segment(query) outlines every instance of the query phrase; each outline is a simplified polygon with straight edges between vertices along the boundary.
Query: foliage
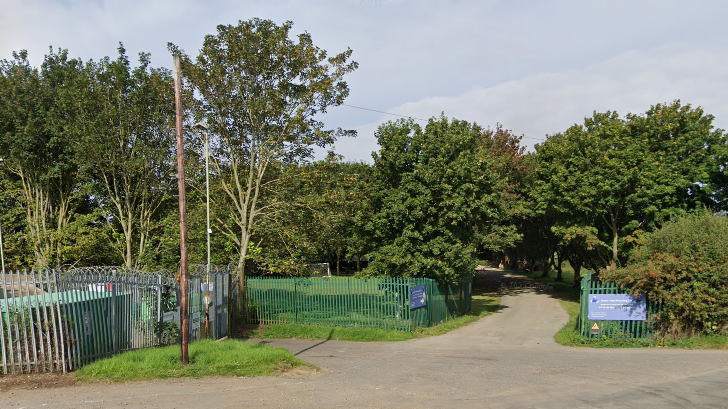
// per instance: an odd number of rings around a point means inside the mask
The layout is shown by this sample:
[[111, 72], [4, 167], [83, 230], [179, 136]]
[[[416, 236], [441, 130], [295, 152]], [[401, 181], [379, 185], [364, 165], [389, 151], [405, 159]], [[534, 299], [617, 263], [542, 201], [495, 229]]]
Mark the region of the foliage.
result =
[[584, 339], [580, 340], [578, 325], [578, 318], [580, 311], [580, 306], [578, 301], [558, 300], [562, 307], [569, 315], [569, 319], [566, 325], [554, 336], [554, 340], [561, 345], [570, 346], [582, 346], [596, 348], [657, 347], [665, 347], [695, 349], [728, 349], [728, 336], [712, 335], [690, 336], [674, 336], [660, 337], [645, 339], [636, 339], [632, 338], [624, 340], [615, 340], [608, 338], [596, 338], [589, 340]]
[[374, 167], [371, 208], [377, 210], [367, 225], [367, 231], [376, 249], [369, 254], [371, 261], [364, 273], [379, 276], [424, 277], [434, 278], [441, 282], [456, 282], [462, 277], [472, 272], [476, 264], [477, 246], [499, 249], [509, 245], [519, 237], [511, 227], [512, 221], [523, 209], [519, 196], [510, 189], [502, 156], [494, 155], [494, 135], [486, 135], [481, 127], [464, 121], [448, 120], [444, 116], [430, 120], [424, 129], [411, 120], [401, 120], [381, 125], [375, 134], [382, 149], [373, 155]]
[[[6, 160], [6, 169], [11, 183], [15, 209], [21, 209], [25, 216], [21, 225], [14, 221], [10, 237], [17, 235], [17, 241], [10, 245], [12, 257], [26, 265], [44, 266], [116, 264], [123, 261], [127, 268], [139, 267], [159, 214], [160, 207], [173, 193], [168, 138], [173, 135], [169, 125], [171, 108], [171, 82], [169, 72], [150, 68], [149, 54], [141, 54], [138, 68], [132, 69], [121, 45], [116, 62], [105, 58], [97, 63], [70, 58], [67, 50], [50, 51], [39, 70], [29, 65], [26, 52], [14, 53], [14, 61], [3, 61], [0, 79], [0, 153]], [[31, 250], [33, 254], [31, 263], [17, 254]], [[119, 246], [110, 246], [115, 240]]]
[[309, 365], [296, 358], [283, 348], [276, 348], [261, 344], [253, 344], [242, 341], [229, 340], [224, 342], [204, 340], [190, 343], [189, 348], [190, 364], [183, 366], [180, 362], [178, 345], [159, 348], [151, 348], [129, 352], [109, 358], [96, 361], [81, 368], [75, 374], [81, 382], [124, 382], [157, 379], [214, 376], [273, 376], [283, 368], [290, 368]]
[[[294, 163], [311, 156], [313, 146], [329, 146], [338, 136], [352, 134], [341, 130], [326, 130], [316, 115], [326, 112], [328, 107], [340, 105], [348, 95], [348, 87], [343, 77], [357, 68], [356, 62], [349, 62], [351, 49], [331, 57], [314, 45], [308, 33], [299, 34], [297, 43], [290, 38], [291, 21], [279, 26], [271, 21], [257, 18], [234, 25], [218, 25], [216, 35], [206, 35], [200, 54], [195, 60], [183, 54], [184, 74], [199, 97], [196, 103], [198, 118], [207, 120], [211, 136], [215, 138], [211, 146], [211, 164], [225, 199], [217, 203], [226, 212], [217, 217], [223, 231], [236, 247], [239, 281], [244, 281], [244, 270], [249, 244], [261, 218], [276, 210], [276, 202], [268, 199], [270, 189], [275, 189], [278, 180], [269, 170], [275, 167]], [[170, 50], [176, 54], [182, 52], [170, 43]]]
[[678, 219], [650, 235], [635, 252], [634, 257], [626, 267], [601, 273], [601, 279], [615, 282], [639, 294], [646, 294], [649, 299], [663, 302], [663, 310], [659, 317], [663, 332], [674, 335], [693, 334], [728, 334], [728, 219], [723, 216], [715, 216], [707, 210]]
[[557, 269], [559, 275], [558, 280], [561, 279], [562, 270], [561, 263], [564, 259], [568, 260], [574, 272], [573, 279], [573, 285], [577, 287], [581, 277], [580, 272], [584, 265], [591, 269], [597, 269], [594, 260], [599, 259], [603, 260], [610, 250], [609, 246], [599, 239], [597, 229], [591, 226], [580, 226], [576, 225], [568, 226], [556, 224], [551, 227], [552, 234], [557, 238], [557, 251], [559, 262]]
[[12, 61], [0, 61], [0, 155], [4, 158], [7, 169], [20, 190], [25, 215], [24, 228], [29, 247], [33, 252], [35, 266], [62, 265], [59, 235], [67, 226], [74, 214], [75, 199], [79, 191], [75, 175], [78, 165], [75, 155], [77, 146], [73, 143], [80, 133], [79, 123], [76, 119], [81, 112], [75, 101], [83, 98], [86, 80], [83, 63], [79, 60], [70, 58], [66, 50], [52, 51], [45, 59], [40, 70], [31, 66], [25, 51], [14, 53]]
[[[172, 321], [168, 322], [159, 321], [155, 325], [154, 331], [160, 341], [160, 345], [171, 345], [177, 342], [179, 334], [179, 329], [176, 322]], [[176, 295], [168, 285], [163, 285], [161, 291], [161, 310], [162, 314], [176, 309], [177, 304]], [[156, 307], [156, 299], [151, 307]]]
[[363, 163], [344, 163], [331, 154], [326, 160], [307, 164], [286, 166], [282, 171], [279, 190], [275, 194], [274, 199], [278, 204], [278, 210], [261, 220], [261, 227], [255, 237], [261, 249], [256, 260], [262, 272], [289, 275], [311, 274], [307, 263], [316, 262], [328, 262], [335, 273], [341, 272], [339, 260], [349, 255], [359, 258], [366, 252], [362, 250], [366, 240], [359, 229], [360, 221], [368, 216], [367, 212], [371, 167]]
[[493, 185], [489, 193], [491, 197], [486, 209], [482, 209], [487, 213], [487, 219], [476, 224], [476, 240], [480, 251], [498, 253], [513, 247], [524, 238], [518, 230], [518, 226], [527, 216], [532, 214], [532, 204], [525, 193], [529, 186], [533, 171], [533, 162], [525, 153], [525, 146], [521, 146], [521, 138], [515, 135], [509, 130], [504, 128], [500, 123], [493, 128], [482, 129], [477, 151], [479, 160], [484, 161], [487, 169], [491, 176], [489, 182]]
[[149, 54], [140, 53], [138, 67], [132, 68], [124, 48], [120, 43], [116, 61], [106, 57], [96, 64], [88, 63], [90, 94], [80, 102], [86, 109], [87, 117], [80, 118], [84, 131], [79, 143], [79, 160], [82, 174], [94, 183], [93, 197], [97, 198], [100, 212], [113, 230], [114, 247], [127, 269], [141, 269], [151, 253], [156, 252], [152, 239], [164, 212], [169, 210], [177, 182], [174, 176], [175, 157], [171, 148], [175, 142], [173, 91], [171, 74], [168, 70], [151, 68]]
[[[537, 146], [536, 180], [533, 191], [537, 212], [550, 215], [561, 231], [576, 225], [596, 229], [597, 237], [611, 248], [611, 255], [594, 251], [588, 262], [595, 265], [609, 265], [612, 269], [623, 262], [636, 241], [645, 233], [660, 227], [664, 222], [697, 207], [715, 205], [710, 188], [710, 169], [717, 168], [718, 148], [724, 142], [722, 132], [712, 127], [713, 117], [696, 108], [676, 102], [669, 104], [656, 104], [643, 115], [630, 114], [623, 120], [616, 112], [596, 113], [581, 125], [574, 125], [565, 132], [550, 136], [543, 144]], [[585, 247], [578, 252], [584, 254]]]

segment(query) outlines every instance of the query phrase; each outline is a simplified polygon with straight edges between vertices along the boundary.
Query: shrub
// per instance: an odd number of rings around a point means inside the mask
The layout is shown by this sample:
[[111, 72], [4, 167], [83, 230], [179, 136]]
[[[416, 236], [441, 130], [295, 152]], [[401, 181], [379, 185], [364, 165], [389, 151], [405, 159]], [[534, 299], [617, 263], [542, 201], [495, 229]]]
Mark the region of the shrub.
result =
[[686, 216], [666, 225], [649, 236], [636, 251], [628, 266], [611, 271], [602, 272], [601, 279], [614, 282], [626, 288], [631, 288], [635, 294], [646, 294], [651, 300], [663, 302], [663, 309], [658, 318], [662, 332], [673, 335], [714, 334], [728, 334], [728, 217], [716, 216], [706, 210], [699, 213]]

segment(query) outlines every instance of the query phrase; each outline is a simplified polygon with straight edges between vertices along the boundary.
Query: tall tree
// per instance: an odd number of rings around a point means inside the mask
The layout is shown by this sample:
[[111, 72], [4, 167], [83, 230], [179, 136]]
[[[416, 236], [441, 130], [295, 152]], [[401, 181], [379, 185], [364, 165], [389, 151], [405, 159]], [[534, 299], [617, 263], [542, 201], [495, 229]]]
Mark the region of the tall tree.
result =
[[607, 264], [614, 269], [624, 258], [623, 251], [644, 232], [653, 230], [667, 220], [699, 205], [709, 206], [713, 204], [710, 193], [701, 188], [709, 183], [710, 168], [716, 166], [714, 146], [720, 143], [722, 135], [712, 128], [712, 117], [704, 114], [702, 110], [684, 106], [678, 101], [668, 105], [657, 104], [644, 115], [630, 115], [624, 120], [615, 112], [595, 113], [581, 125], [574, 125], [564, 133], [553, 135], [536, 148], [538, 158], [536, 192], [540, 209], [552, 211], [565, 217], [561, 224], [566, 229], [576, 226], [596, 228], [601, 240], [610, 244], [611, 252]]
[[8, 169], [19, 181], [24, 202], [28, 242], [33, 250], [36, 266], [58, 265], [62, 264], [61, 255], [60, 236], [71, 220], [74, 212], [74, 196], [81, 192], [77, 178], [78, 162], [76, 156], [77, 141], [81, 132], [76, 120], [80, 114], [78, 101], [83, 99], [88, 86], [84, 65], [80, 60], [69, 58], [67, 50], [51, 51], [45, 58], [40, 70], [32, 67], [28, 61], [26, 52], [14, 53], [12, 61], [3, 60], [0, 65], [0, 154], [4, 157]]
[[93, 93], [86, 101], [89, 114], [84, 121], [83, 147], [80, 151], [84, 172], [95, 184], [101, 207], [115, 233], [116, 247], [126, 267], [130, 269], [140, 269], [155, 249], [150, 238], [163, 217], [161, 213], [175, 190], [174, 165], [173, 91], [171, 75], [167, 70], [151, 68], [150, 55], [143, 53], [139, 55], [139, 66], [132, 68], [122, 45], [119, 45], [117, 60], [105, 58], [93, 66]]
[[371, 262], [365, 272], [376, 275], [388, 275], [408, 277], [427, 277], [451, 283], [472, 272], [476, 262], [475, 256], [478, 245], [500, 250], [517, 240], [517, 233], [506, 226], [512, 223], [510, 210], [523, 208], [518, 197], [509, 187], [502, 156], [496, 154], [495, 146], [504, 147], [478, 126], [464, 121], [450, 120], [444, 117], [431, 119], [424, 129], [412, 121], [389, 122], [379, 127], [376, 134], [381, 148], [374, 156], [374, 176], [375, 192], [372, 198], [372, 208], [377, 209], [368, 226], [371, 239], [377, 247], [370, 255]]
[[490, 200], [485, 210], [488, 214], [488, 218], [476, 225], [477, 241], [479, 250], [494, 253], [500, 253], [506, 249], [515, 247], [516, 243], [523, 239], [522, 234], [518, 231], [518, 227], [531, 212], [531, 205], [527, 199], [527, 192], [530, 186], [533, 170], [533, 160], [527, 157], [525, 153], [525, 146], [521, 146], [521, 138], [498, 123], [494, 128], [487, 128], [482, 130], [477, 152], [480, 160], [487, 165], [487, 172], [491, 175], [490, 181], [493, 185], [490, 191]]
[[[330, 145], [336, 138], [354, 132], [338, 130], [326, 130], [317, 115], [325, 113], [328, 107], [342, 104], [350, 91], [343, 77], [357, 68], [357, 63], [349, 61], [351, 50], [327, 58], [327, 52], [315, 46], [308, 32], [298, 35], [296, 42], [290, 38], [292, 23], [287, 22], [279, 26], [271, 21], [258, 18], [232, 25], [217, 26], [217, 34], [206, 36], [200, 53], [194, 60], [183, 54], [183, 73], [196, 92], [199, 111], [198, 119], [205, 119], [214, 138], [211, 165], [219, 178], [216, 182], [222, 187], [232, 211], [226, 219], [232, 221], [232, 225], [222, 224], [226, 234], [236, 245], [239, 282], [244, 283], [244, 268], [250, 241], [261, 216], [275, 207], [275, 202], [266, 200], [265, 189], [277, 178], [267, 172], [274, 163], [288, 164], [310, 156], [313, 147]], [[169, 44], [172, 53], [182, 53], [175, 45]]]
[[339, 157], [331, 152], [327, 160], [301, 165], [290, 165], [285, 168], [285, 179], [275, 197], [280, 204], [279, 211], [271, 214], [261, 220], [261, 227], [253, 239], [262, 246], [261, 261], [269, 266], [276, 263], [300, 268], [311, 262], [329, 262], [333, 270], [341, 272], [340, 260], [350, 256], [359, 260], [366, 252], [362, 247], [362, 236], [358, 230], [360, 220], [368, 205], [368, 188], [370, 181], [371, 166], [364, 163], [343, 163]]

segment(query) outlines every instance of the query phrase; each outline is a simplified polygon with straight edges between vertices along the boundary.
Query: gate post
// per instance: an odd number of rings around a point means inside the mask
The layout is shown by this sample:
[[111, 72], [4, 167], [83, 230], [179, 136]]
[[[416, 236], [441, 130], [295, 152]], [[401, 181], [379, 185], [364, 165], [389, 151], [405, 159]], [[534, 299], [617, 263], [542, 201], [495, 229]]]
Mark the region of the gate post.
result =
[[579, 328], [579, 340], [581, 341], [585, 334], [585, 330], [588, 326], [588, 301], [589, 291], [592, 274], [592, 272], [583, 276], [580, 285], [581, 285], [580, 298], [580, 305]]

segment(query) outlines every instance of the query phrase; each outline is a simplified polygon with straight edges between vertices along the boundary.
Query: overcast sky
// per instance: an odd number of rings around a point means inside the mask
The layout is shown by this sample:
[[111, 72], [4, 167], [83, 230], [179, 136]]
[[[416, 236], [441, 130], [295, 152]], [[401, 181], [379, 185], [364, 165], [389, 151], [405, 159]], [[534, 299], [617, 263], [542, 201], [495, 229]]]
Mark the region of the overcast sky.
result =
[[[255, 17], [294, 22], [294, 32], [309, 31], [316, 45], [334, 55], [350, 47], [360, 68], [348, 77], [350, 88], [349, 105], [424, 119], [441, 114], [489, 126], [500, 123], [522, 136], [528, 147], [598, 111], [615, 110], [621, 114], [645, 112], [651, 105], [676, 99], [701, 107], [716, 117], [715, 126], [728, 129], [728, 42], [725, 30], [728, 1], [617, 0], [605, 1], [505, 1], [323, 0], [278, 1], [209, 0], [0, 0], [0, 59], [11, 59], [13, 51], [28, 50], [33, 64], [39, 66], [49, 46], [67, 48], [72, 56], [86, 60], [114, 56], [120, 40], [131, 57], [142, 51], [151, 53], [153, 65], [171, 68], [172, 61], [165, 44], [172, 41], [191, 55], [196, 55], [206, 34], [215, 34], [217, 24], [232, 24]], [[378, 148], [373, 134], [378, 124], [398, 117], [344, 106], [333, 108], [322, 118], [328, 126], [358, 130], [358, 138], [337, 141], [335, 147], [346, 159], [371, 161], [371, 152]]]

